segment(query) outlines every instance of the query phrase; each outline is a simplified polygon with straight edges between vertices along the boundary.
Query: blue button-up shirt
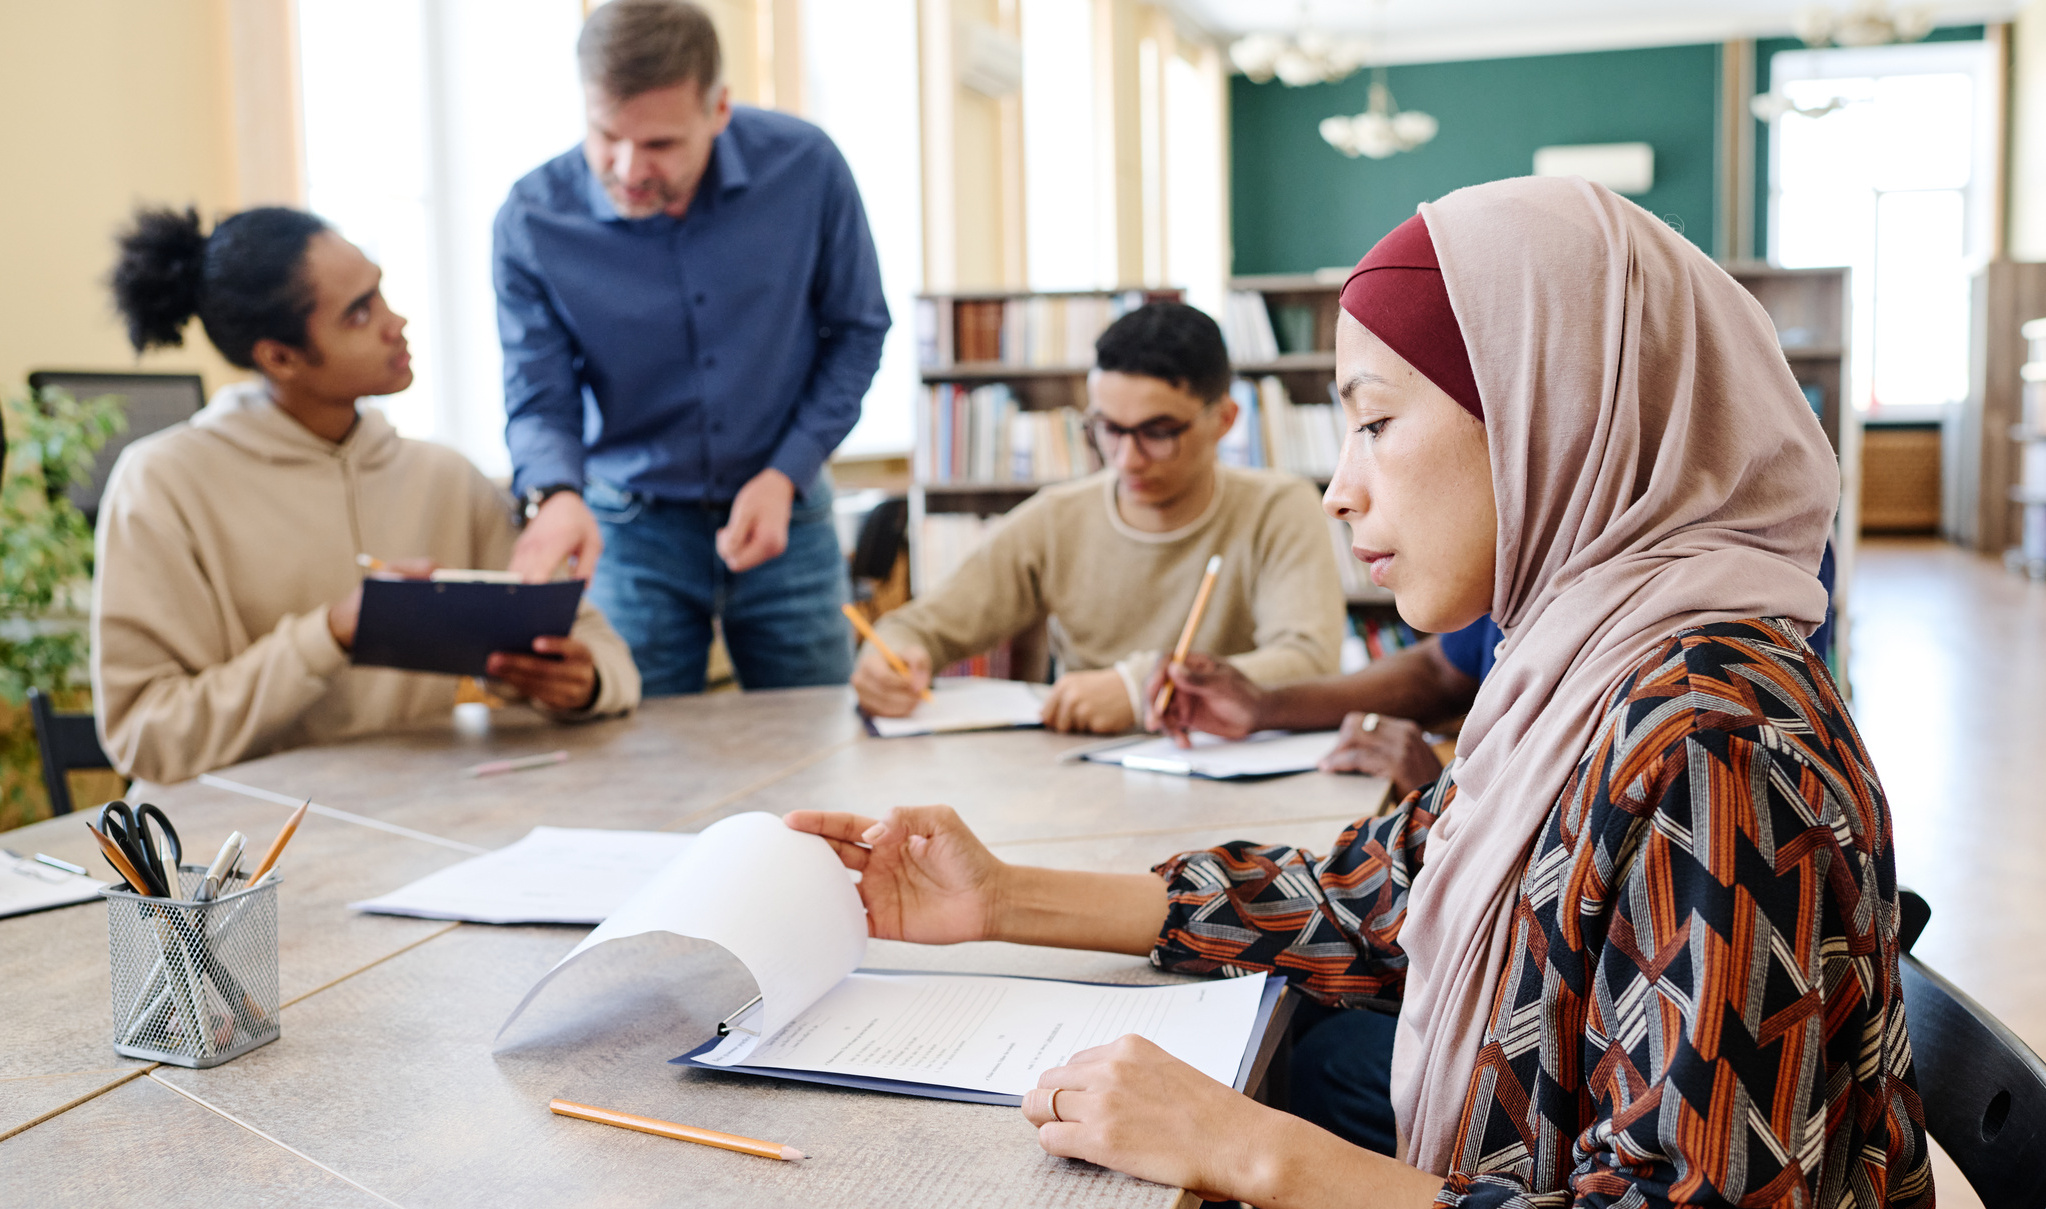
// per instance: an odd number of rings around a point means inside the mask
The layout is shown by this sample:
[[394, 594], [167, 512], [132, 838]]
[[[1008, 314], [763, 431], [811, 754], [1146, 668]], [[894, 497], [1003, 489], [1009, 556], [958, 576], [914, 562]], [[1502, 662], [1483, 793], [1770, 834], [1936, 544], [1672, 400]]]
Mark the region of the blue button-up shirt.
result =
[[890, 324], [872, 240], [851, 171], [829, 137], [808, 122], [775, 112], [735, 107], [728, 129], [716, 139], [706, 174], [684, 217], [620, 218], [578, 148], [549, 161], [516, 183], [496, 219], [494, 265], [515, 490], [596, 480], [661, 499], [723, 502], [763, 468], [777, 468], [804, 490], [857, 420]]

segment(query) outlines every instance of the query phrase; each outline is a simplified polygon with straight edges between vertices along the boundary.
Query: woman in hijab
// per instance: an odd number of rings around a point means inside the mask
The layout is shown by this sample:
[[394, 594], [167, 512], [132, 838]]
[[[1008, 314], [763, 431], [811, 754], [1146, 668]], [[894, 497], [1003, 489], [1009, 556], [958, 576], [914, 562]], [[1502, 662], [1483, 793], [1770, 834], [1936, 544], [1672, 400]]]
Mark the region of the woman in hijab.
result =
[[1464, 189], [1422, 209], [1369, 253], [1342, 292], [1336, 375], [1351, 431], [1324, 507], [1352, 527], [1354, 549], [1417, 630], [1452, 631], [1489, 611], [1506, 634], [1443, 777], [1386, 816], [1353, 824], [1328, 856], [1244, 842], [1174, 857], [1149, 874], [1105, 875], [1012, 867], [992, 857], [947, 807], [896, 809], [882, 820], [799, 811], [788, 825], [820, 834], [858, 871], [874, 935], [930, 943], [990, 939], [1129, 952], [1179, 972], [1281, 971], [1326, 1004], [1399, 1010], [1392, 1083], [1402, 1159], [1374, 1154], [1229, 1090], [1135, 1036], [1074, 1055], [1023, 1102], [1045, 1149], [1172, 1185], [1261, 1205], [1735, 1204], [1930, 1207], [1933, 1193], [1899, 982], [1892, 830], [1883, 794], [1833, 681], [1804, 640], [1825, 614], [1816, 572], [1839, 492], [1835, 462], [1757, 303], [1703, 254], [1639, 207], [1579, 180], [1521, 179]]

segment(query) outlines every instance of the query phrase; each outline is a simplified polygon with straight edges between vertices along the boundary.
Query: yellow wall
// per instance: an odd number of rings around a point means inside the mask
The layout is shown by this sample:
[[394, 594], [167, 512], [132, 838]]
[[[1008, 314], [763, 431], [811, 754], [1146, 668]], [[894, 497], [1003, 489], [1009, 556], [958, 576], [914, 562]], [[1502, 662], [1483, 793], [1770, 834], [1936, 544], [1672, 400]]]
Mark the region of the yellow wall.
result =
[[0, 392], [21, 390], [27, 372], [39, 368], [134, 369], [202, 372], [210, 390], [231, 372], [194, 327], [186, 348], [154, 353], [137, 363], [113, 314], [103, 279], [111, 264], [111, 236], [137, 201], [196, 205], [210, 217], [235, 205], [234, 137], [225, 0], [74, 0], [10, 3], [0, 6], [0, 160], [7, 167], [0, 195]]

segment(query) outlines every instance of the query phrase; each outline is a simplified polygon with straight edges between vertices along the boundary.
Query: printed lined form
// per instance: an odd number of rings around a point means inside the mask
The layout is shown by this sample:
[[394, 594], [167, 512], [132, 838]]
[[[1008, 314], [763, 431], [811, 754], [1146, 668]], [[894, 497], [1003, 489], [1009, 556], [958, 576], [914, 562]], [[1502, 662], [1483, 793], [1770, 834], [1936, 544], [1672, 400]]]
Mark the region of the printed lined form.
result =
[[1107, 986], [1017, 978], [855, 972], [785, 1027], [764, 1041], [738, 1032], [701, 1060], [717, 1066], [798, 1070], [889, 1079], [1018, 1095], [1036, 1086], [1041, 1072], [1065, 1064], [1073, 1053], [1137, 1033], [1226, 1085], [1235, 1078], [1265, 985], [1262, 975], [1175, 986]]
[[932, 685], [932, 699], [920, 703], [912, 714], [903, 718], [869, 718], [869, 723], [877, 737], [892, 738], [973, 731], [1035, 727], [1040, 725], [1044, 698], [1038, 688], [1024, 682], [973, 677], [939, 678]]

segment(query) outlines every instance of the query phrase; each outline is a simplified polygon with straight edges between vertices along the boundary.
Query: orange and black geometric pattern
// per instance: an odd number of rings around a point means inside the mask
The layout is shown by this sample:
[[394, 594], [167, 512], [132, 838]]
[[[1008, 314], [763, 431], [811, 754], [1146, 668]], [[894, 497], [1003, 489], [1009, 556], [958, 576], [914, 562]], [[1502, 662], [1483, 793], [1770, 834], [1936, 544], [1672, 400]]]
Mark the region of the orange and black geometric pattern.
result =
[[[1460, 1207], [1729, 1205], [1813, 1209], [1931, 1209], [1934, 1195], [1898, 972], [1896, 888], [1890, 816], [1867, 754], [1827, 671], [1792, 628], [1771, 620], [1705, 626], [1676, 635], [1617, 687], [1595, 736], [1534, 844], [1519, 889], [1510, 959], [1467, 1097], [1451, 1176], [1437, 1203]], [[1396, 1008], [1405, 972], [1398, 941], [1411, 877], [1424, 865], [1429, 824], [1455, 803], [1447, 776], [1387, 817], [1353, 825], [1330, 856], [1244, 843], [1179, 856], [1157, 868], [1169, 880], [1171, 911], [1152, 961], [1185, 972], [1278, 970], [1324, 1002]]]

